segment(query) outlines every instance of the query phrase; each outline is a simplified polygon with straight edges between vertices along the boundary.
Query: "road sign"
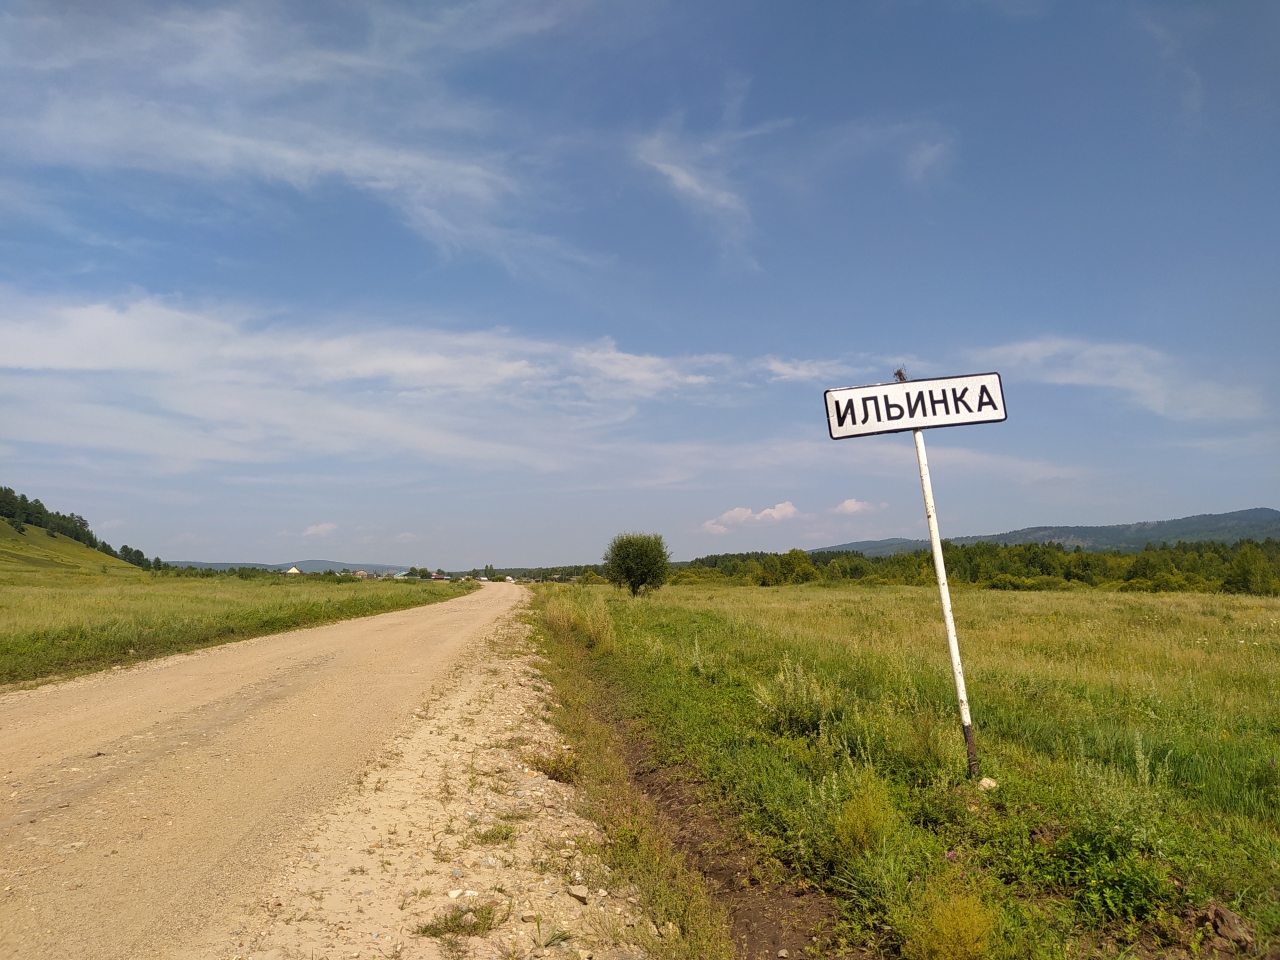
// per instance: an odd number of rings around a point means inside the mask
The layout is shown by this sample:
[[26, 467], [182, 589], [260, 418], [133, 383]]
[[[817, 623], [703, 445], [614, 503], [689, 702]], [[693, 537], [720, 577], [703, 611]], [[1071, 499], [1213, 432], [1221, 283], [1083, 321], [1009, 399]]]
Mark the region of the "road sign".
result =
[[998, 372], [966, 376], [884, 383], [828, 390], [825, 394], [829, 429], [832, 439], [838, 439], [938, 427], [1005, 421], [1006, 415], [1000, 377]]
[[978, 778], [980, 771], [973, 728], [948, 586], [933, 493], [922, 431], [928, 428], [1004, 421], [1006, 414], [999, 373], [908, 381], [900, 369], [893, 382], [827, 390], [825, 396], [830, 436], [839, 439], [907, 431], [913, 432], [934, 563], [971, 777]]

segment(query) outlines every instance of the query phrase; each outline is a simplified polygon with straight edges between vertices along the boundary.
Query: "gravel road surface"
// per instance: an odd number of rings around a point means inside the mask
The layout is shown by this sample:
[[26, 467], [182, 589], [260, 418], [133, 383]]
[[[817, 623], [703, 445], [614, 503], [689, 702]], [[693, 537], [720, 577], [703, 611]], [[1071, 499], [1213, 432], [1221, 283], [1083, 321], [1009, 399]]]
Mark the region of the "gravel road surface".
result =
[[322, 812], [332, 808], [420, 708], [433, 685], [445, 681], [456, 658], [493, 628], [525, 595], [516, 585], [492, 584], [465, 597], [425, 607], [225, 645], [0, 697], [0, 958], [144, 958], [183, 955], [250, 910]]

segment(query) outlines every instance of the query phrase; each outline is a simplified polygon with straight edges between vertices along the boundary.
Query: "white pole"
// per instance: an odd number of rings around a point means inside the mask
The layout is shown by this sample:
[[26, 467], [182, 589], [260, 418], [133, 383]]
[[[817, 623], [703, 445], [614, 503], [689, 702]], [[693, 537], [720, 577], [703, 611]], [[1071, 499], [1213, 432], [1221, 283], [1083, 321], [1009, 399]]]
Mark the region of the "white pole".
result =
[[922, 431], [918, 429], [913, 431], [936, 575], [940, 596], [959, 706], [959, 710], [968, 757], [968, 765], [970, 776], [975, 778], [979, 777], [979, 767], [973, 730], [951, 604], [934, 501]]

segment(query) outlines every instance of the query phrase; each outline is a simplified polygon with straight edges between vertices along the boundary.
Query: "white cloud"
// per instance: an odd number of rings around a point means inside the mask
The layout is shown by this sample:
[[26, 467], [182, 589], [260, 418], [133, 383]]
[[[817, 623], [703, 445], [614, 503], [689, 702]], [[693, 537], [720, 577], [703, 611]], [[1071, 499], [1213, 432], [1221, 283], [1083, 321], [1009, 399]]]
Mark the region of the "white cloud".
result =
[[1022, 377], [1047, 383], [1113, 389], [1128, 395], [1132, 402], [1157, 414], [1174, 420], [1251, 419], [1261, 415], [1262, 400], [1254, 389], [1225, 381], [1217, 382], [1196, 378], [1170, 356], [1147, 346], [1127, 343], [1099, 343], [1050, 337], [977, 351], [975, 358]]
[[753, 518], [759, 521], [779, 521], [791, 519], [799, 515], [799, 512], [792, 502], [787, 501], [761, 511]]
[[[28, 298], [0, 286], [0, 409], [0, 445], [43, 444], [74, 458], [100, 461], [105, 454], [136, 458], [149, 472], [200, 469], [212, 464], [309, 464], [321, 458], [347, 463], [400, 460], [418, 467], [553, 473], [581, 486], [674, 487], [747, 474], [769, 484], [786, 483], [795, 470], [846, 470], [849, 448], [793, 434], [735, 439], [714, 432], [695, 438], [646, 435], [639, 419], [654, 405], [667, 404], [689, 422], [690, 405], [748, 410], [767, 399], [779, 374], [822, 376], [827, 361], [755, 359], [718, 355], [666, 356], [629, 352], [609, 340], [569, 343], [529, 338], [504, 330], [392, 325], [367, 317], [315, 320], [305, 327], [244, 307], [210, 304], [194, 307], [146, 296], [114, 303]], [[1038, 484], [1081, 475], [1079, 468], [958, 447], [934, 446], [930, 456], [939, 468]], [[866, 475], [910, 476], [915, 467], [909, 445], [874, 438], [858, 442], [858, 470]], [[787, 519], [781, 506], [710, 520], [707, 529]]]
[[791, 501], [786, 501], [769, 508], [763, 509], [757, 513], [746, 507], [737, 507], [724, 512], [715, 519], [706, 521], [700, 526], [703, 531], [715, 534], [724, 534], [729, 532], [729, 528], [737, 526], [774, 523], [794, 519], [801, 514]]
[[303, 530], [302, 537], [309, 537], [328, 536], [337, 530], [337, 523], [326, 522], [309, 526]]
[[417, 541], [419, 539], [415, 534], [408, 532], [402, 532], [393, 538], [396, 543], [409, 543]]
[[844, 515], [855, 515], [873, 511], [878, 509], [875, 505], [852, 498], [843, 501], [838, 505], [832, 509], [833, 513]]

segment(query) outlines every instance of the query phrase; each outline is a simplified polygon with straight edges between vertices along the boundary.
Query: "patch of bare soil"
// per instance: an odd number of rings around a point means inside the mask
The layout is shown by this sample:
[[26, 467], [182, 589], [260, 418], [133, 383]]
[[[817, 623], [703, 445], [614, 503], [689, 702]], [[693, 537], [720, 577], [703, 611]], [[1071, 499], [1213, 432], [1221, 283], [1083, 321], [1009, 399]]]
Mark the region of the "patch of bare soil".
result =
[[576, 814], [577, 790], [541, 774], [530, 761], [564, 748], [547, 720], [549, 702], [524, 625], [509, 617], [489, 640], [465, 657], [348, 797], [314, 823], [304, 844], [260, 896], [258, 905], [228, 927], [222, 947], [200, 955], [258, 960], [361, 958], [519, 958], [541, 956], [627, 960], [647, 956], [642, 946], [662, 936], [638, 908], [634, 891], [611, 887], [608, 869], [583, 849], [601, 840], [597, 827]]
[[768, 863], [742, 835], [732, 814], [708, 795], [706, 788], [680, 769], [654, 767], [643, 747], [633, 745], [630, 759], [636, 783], [660, 810], [672, 832], [674, 840], [691, 864], [706, 878], [709, 891], [728, 909], [736, 955], [744, 960], [783, 957], [858, 957], [872, 955], [836, 950], [830, 939], [838, 917], [838, 906], [820, 890], [789, 876], [777, 863]]

